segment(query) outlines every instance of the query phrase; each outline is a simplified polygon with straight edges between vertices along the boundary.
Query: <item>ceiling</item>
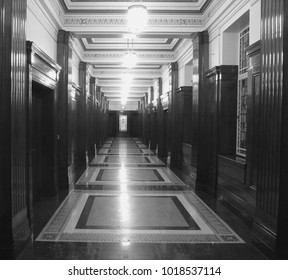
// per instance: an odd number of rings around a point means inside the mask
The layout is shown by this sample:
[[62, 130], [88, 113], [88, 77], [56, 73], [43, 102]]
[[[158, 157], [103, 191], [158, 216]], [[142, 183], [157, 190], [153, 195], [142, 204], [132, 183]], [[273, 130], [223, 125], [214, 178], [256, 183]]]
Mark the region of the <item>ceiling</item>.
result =
[[132, 5], [133, 1], [87, 0], [59, 0], [64, 12], [64, 22], [65, 30], [73, 32], [74, 37], [78, 39], [83, 49], [83, 59], [93, 67], [93, 75], [97, 77], [97, 82], [101, 87], [103, 93], [111, 100], [120, 100], [121, 96], [121, 87], [122, 83], [121, 78], [124, 74], [130, 72], [135, 76], [128, 96], [128, 100], [136, 100], [144, 95], [153, 84], [153, 80], [161, 76], [162, 72], [162, 66], [177, 60], [177, 51], [180, 46], [192, 36], [194, 32], [201, 31], [203, 26], [202, 22], [204, 13], [213, 0], [181, 0], [175, 1], [163, 0], [151, 1], [153, 0], [139, 1], [134, 1], [136, 4], [140, 2], [147, 7], [149, 16], [148, 23], [146, 30], [133, 39], [133, 48], [137, 55], [139, 61], [136, 66], [130, 71], [122, 66], [123, 57], [127, 49], [127, 36], [128, 32], [126, 16], [128, 7]]

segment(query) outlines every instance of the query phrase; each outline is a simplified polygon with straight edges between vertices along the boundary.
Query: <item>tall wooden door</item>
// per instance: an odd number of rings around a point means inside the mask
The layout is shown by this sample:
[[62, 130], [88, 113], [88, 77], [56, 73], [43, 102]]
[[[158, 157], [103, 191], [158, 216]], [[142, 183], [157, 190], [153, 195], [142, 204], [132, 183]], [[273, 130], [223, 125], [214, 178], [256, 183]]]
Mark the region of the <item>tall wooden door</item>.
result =
[[32, 130], [33, 128], [32, 137], [32, 170], [33, 192], [33, 200], [35, 204], [41, 197], [53, 194], [55, 193], [54, 182], [54, 157], [53, 132], [54, 128], [53, 121], [53, 100], [54, 98], [53, 91], [33, 81], [32, 98]]

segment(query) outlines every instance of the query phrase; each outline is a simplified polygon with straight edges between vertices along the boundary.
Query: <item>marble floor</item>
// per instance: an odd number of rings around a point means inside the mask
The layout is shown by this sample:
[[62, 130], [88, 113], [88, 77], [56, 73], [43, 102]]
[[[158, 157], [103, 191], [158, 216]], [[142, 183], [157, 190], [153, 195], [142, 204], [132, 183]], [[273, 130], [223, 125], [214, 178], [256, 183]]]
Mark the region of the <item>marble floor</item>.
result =
[[170, 169], [138, 139], [132, 138], [114, 138], [107, 141], [80, 177], [75, 186], [64, 199], [51, 199], [35, 205], [35, 236], [20, 255], [18, 259], [266, 259], [251, 243], [249, 227], [216, 201], [211, 202], [211, 197], [205, 201], [205, 194], [201, 199], [193, 190], [193, 186], [184, 177], [180, 178]]

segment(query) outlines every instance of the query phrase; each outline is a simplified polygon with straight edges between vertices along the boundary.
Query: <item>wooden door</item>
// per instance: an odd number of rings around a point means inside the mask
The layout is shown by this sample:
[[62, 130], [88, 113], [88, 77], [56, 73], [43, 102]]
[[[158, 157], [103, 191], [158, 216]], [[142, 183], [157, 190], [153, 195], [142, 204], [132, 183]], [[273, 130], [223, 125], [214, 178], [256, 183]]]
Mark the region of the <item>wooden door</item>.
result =
[[33, 83], [32, 94], [32, 130], [33, 128], [32, 137], [32, 170], [33, 192], [33, 203], [37, 202], [41, 197], [49, 195], [55, 194], [54, 175], [54, 157], [53, 134], [54, 127], [53, 122], [53, 91], [37, 83]]

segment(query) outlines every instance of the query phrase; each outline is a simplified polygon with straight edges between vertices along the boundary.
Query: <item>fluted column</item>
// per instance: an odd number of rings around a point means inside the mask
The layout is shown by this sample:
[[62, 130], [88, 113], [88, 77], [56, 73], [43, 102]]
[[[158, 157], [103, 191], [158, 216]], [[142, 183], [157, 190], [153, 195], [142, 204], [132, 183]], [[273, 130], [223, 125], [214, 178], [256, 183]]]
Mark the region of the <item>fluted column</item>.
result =
[[[0, 169], [0, 255], [0, 259], [8, 259], [13, 258], [14, 253], [13, 246], [17, 252], [18, 248], [25, 239], [25, 227], [29, 232], [27, 213], [28, 166], [27, 149], [27, 106], [26, 77], [26, 35], [25, 28], [27, 1], [9, 0], [3, 0], [0, 3], [0, 63], [1, 70], [0, 81]], [[13, 230], [12, 227], [12, 216], [13, 218]]]
[[196, 188], [201, 188], [207, 181], [208, 151], [208, 143], [207, 130], [208, 122], [206, 113], [208, 84], [208, 79], [206, 74], [209, 69], [209, 38], [207, 30], [196, 34], [192, 37], [193, 49], [193, 80], [192, 87], [193, 85], [192, 104], [192, 126], [191, 143], [192, 149], [191, 153], [192, 161], [192, 165], [197, 168]]
[[257, 183], [256, 212], [254, 223], [254, 232], [253, 239], [255, 243], [277, 254], [278, 257], [288, 257], [288, 242], [287, 238], [288, 232], [288, 209], [287, 205], [288, 197], [288, 134], [287, 130], [288, 124], [288, 87], [287, 78], [288, 56], [287, 49], [288, 45], [287, 38], [288, 31], [287, 18], [288, 10], [287, 1], [281, 0], [261, 0], [261, 86], [258, 99], [259, 112], [256, 138], [257, 136], [258, 147], [256, 163], [257, 175]]

